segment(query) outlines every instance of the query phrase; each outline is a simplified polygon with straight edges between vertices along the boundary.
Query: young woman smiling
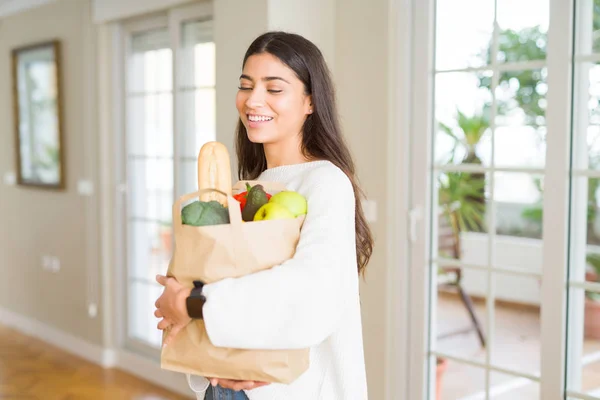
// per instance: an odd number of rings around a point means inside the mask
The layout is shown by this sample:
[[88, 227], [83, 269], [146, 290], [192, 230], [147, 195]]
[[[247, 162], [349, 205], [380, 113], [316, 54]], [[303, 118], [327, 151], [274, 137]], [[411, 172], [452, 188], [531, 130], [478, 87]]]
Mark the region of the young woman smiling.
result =
[[[322, 53], [313, 43], [298, 35], [281, 32], [268, 32], [256, 38], [247, 51], [243, 61], [236, 104], [239, 114], [236, 142], [239, 179], [277, 181], [307, 197], [308, 210], [294, 258], [268, 270], [235, 279], [228, 279], [204, 285], [202, 293], [206, 300], [201, 309], [209, 338], [214, 345], [242, 349], [283, 349], [310, 348], [310, 368], [290, 385], [209, 378], [213, 386], [206, 394], [206, 399], [294, 400], [366, 400], [367, 396], [359, 292], [359, 275], [364, 271], [373, 250], [373, 239], [362, 210], [353, 160], [343, 138], [339, 124], [333, 83]], [[173, 278], [158, 276], [157, 280], [166, 288], [156, 303], [159, 330], [170, 327], [170, 339], [190, 321], [185, 300], [190, 296], [190, 289], [182, 286]]]

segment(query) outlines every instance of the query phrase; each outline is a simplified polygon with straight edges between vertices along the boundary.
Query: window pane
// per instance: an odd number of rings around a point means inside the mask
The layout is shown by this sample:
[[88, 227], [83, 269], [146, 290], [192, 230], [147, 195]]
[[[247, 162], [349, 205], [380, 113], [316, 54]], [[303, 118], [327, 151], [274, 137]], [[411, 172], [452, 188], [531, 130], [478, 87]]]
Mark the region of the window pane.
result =
[[127, 120], [128, 122], [128, 153], [134, 155], [162, 156], [173, 157], [173, 135], [172, 94], [168, 93], [163, 94], [143, 95], [130, 97], [127, 102], [128, 106]]
[[435, 164], [459, 164], [464, 163], [490, 166], [491, 154], [490, 107], [492, 100], [490, 87], [491, 81], [491, 72], [485, 71], [476, 73], [441, 73], [436, 75], [435, 90], [435, 117], [436, 121], [435, 150]]
[[541, 69], [509, 71], [505, 71], [501, 72], [497, 89], [496, 94], [498, 105], [496, 124], [502, 126], [528, 125], [537, 127], [545, 125], [546, 95], [548, 89], [547, 80], [547, 68]]
[[156, 347], [160, 347], [162, 340], [162, 331], [157, 329], [158, 319], [154, 317], [154, 304], [156, 300], [162, 293], [162, 287], [157, 284], [151, 284], [134, 281], [131, 281], [128, 288], [129, 302], [129, 312], [128, 320], [129, 336], [143, 341]]
[[173, 164], [172, 160], [168, 159], [138, 158], [131, 158], [128, 163], [128, 176], [130, 184], [130, 190], [139, 194], [144, 197], [148, 191], [154, 191], [158, 190], [165, 191], [169, 191], [173, 189]]
[[596, 0], [579, 0], [575, 2], [577, 9], [577, 20], [575, 32], [576, 40], [575, 46], [577, 54], [586, 55], [594, 53], [600, 53], [600, 1]]
[[497, 0], [497, 21], [499, 28], [499, 38], [497, 60], [501, 62], [519, 62], [539, 60], [546, 58], [547, 33], [549, 21], [549, 0]]
[[437, 0], [436, 5], [436, 70], [459, 69], [469, 67], [480, 67], [485, 65], [489, 62], [488, 51], [491, 42], [494, 23], [494, 0]]
[[494, 136], [494, 162], [497, 167], [534, 168], [543, 168], [545, 164], [546, 144], [546, 127], [518, 126], [507, 127], [500, 126], [496, 128]]
[[[568, 386], [569, 390], [575, 391], [600, 398], [600, 293], [577, 288], [571, 288], [569, 295], [568, 337], [573, 339], [568, 340], [568, 359], [569, 363]], [[586, 279], [590, 282], [598, 282], [598, 276], [588, 272]]]
[[494, 161], [496, 166], [503, 167], [517, 167], [542, 168], [545, 164], [545, 137], [546, 133], [545, 120], [547, 82], [546, 84], [547, 69], [512, 71], [503, 71], [500, 75], [500, 81], [496, 92], [498, 109], [495, 121], [496, 125], [494, 136]]
[[200, 149], [206, 142], [216, 140], [216, 96], [215, 89], [198, 89], [196, 90], [183, 92], [180, 97], [182, 102], [181, 106], [186, 111], [182, 114], [184, 118], [183, 123], [183, 134], [181, 138], [181, 152], [182, 157], [188, 157], [197, 158]]
[[[486, 213], [487, 205], [487, 182], [485, 173], [471, 172], [441, 172], [436, 175], [436, 187], [438, 199], [438, 204], [435, 215], [436, 226], [439, 230], [437, 239], [443, 247], [439, 249], [440, 255], [449, 258], [460, 258], [464, 256], [465, 246], [462, 242], [465, 238], [463, 236], [471, 233], [486, 237], [487, 227]], [[448, 236], [455, 244], [443, 243], [440, 235]], [[478, 244], [485, 249], [484, 242]]]
[[437, 268], [438, 296], [436, 314], [436, 331], [433, 338], [435, 350], [445, 354], [480, 362], [485, 363], [485, 344], [487, 339], [486, 330], [488, 314], [486, 309], [487, 283], [487, 272], [473, 269], [445, 266], [441, 265]]
[[490, 398], [496, 400], [533, 400], [540, 399], [540, 383], [524, 378], [493, 372], [491, 376]]
[[133, 35], [131, 45], [131, 54], [129, 59], [128, 88], [128, 93], [143, 93], [161, 91], [171, 91], [173, 74], [172, 71], [172, 51], [169, 44], [169, 34], [167, 29], [160, 29]]
[[154, 282], [156, 274], [165, 274], [172, 251], [172, 231], [170, 223], [147, 222], [142, 220], [131, 220], [129, 224], [129, 264], [130, 266], [128, 276], [134, 278], [148, 282]]
[[579, 83], [575, 88], [575, 95], [574, 130], [573, 132], [575, 144], [573, 156], [574, 168], [578, 170], [583, 170], [587, 169], [600, 170], [600, 63], [592, 63], [582, 62], [576, 64], [576, 79]]
[[182, 87], [188, 88], [193, 87], [211, 87], [215, 85], [215, 44], [213, 41], [213, 22], [209, 20], [207, 21], [196, 21], [184, 23], [182, 27], [182, 40], [181, 77]]
[[179, 164], [179, 177], [180, 187], [176, 195], [179, 196], [197, 191], [198, 189], [198, 174], [197, 163], [196, 159], [187, 159], [185, 160], [181, 160]]
[[[539, 268], [541, 253], [542, 240], [518, 241], [516, 237], [535, 239], [542, 239], [543, 205], [543, 176], [524, 173], [500, 172], [495, 173], [494, 188], [496, 231], [498, 235], [496, 243], [496, 262], [503, 266], [522, 266], [530, 268]], [[505, 238], [505, 236], [511, 236], [516, 238]]]
[[436, 376], [437, 374], [437, 383], [436, 388], [438, 396], [430, 398], [434, 400], [480, 399], [485, 399], [485, 370], [462, 363], [457, 362], [450, 360], [443, 359], [438, 362]]
[[539, 279], [526, 276], [504, 273], [493, 273], [492, 278], [495, 294], [494, 339], [491, 345], [491, 363], [495, 366], [515, 371], [531, 374], [539, 374], [540, 368], [540, 352], [541, 348], [540, 329], [540, 287], [541, 283]]

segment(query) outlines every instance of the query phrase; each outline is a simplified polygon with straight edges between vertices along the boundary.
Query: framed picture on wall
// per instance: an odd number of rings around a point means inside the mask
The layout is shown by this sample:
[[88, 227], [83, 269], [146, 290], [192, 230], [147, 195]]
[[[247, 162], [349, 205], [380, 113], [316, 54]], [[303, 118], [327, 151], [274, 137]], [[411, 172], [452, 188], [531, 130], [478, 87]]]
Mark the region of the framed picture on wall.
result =
[[52, 189], [64, 189], [65, 185], [64, 179], [65, 175], [63, 133], [61, 79], [61, 61], [60, 42], [56, 40], [13, 49], [12, 54], [13, 99], [14, 109], [17, 174], [17, 182], [21, 185]]

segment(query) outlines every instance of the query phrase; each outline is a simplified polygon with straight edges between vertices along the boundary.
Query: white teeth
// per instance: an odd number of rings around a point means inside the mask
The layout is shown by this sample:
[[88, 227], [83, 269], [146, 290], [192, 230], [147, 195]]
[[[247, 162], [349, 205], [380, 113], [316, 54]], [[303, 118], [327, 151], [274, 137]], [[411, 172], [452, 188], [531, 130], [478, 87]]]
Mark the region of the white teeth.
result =
[[263, 116], [249, 115], [248, 117], [249, 121], [256, 122], [265, 121], [269, 121], [273, 119], [272, 117]]

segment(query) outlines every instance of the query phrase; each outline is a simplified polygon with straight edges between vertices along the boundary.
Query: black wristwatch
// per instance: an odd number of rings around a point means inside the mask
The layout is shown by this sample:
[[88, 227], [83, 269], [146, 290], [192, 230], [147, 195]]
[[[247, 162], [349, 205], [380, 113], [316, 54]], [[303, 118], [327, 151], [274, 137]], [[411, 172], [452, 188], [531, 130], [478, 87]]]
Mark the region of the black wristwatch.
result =
[[195, 319], [203, 319], [203, 315], [202, 311], [204, 303], [206, 302], [206, 297], [202, 294], [202, 290], [204, 283], [200, 281], [193, 281], [194, 286], [189, 297], [187, 297], [186, 302], [187, 311], [190, 318]]

